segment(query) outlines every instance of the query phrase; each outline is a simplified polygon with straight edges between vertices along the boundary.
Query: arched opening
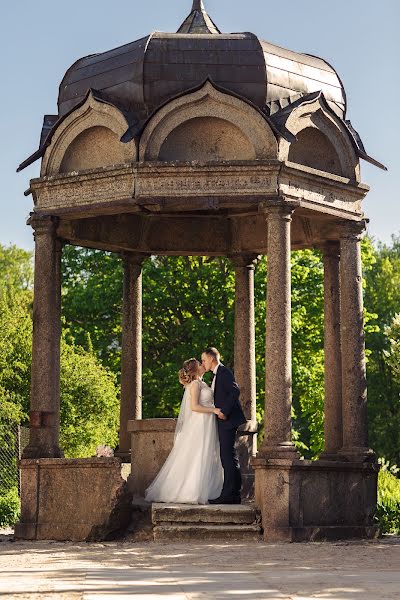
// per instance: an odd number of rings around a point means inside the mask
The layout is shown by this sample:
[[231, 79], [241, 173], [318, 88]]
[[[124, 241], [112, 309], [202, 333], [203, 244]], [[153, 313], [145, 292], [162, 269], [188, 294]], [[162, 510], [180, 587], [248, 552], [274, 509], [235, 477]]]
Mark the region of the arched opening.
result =
[[343, 172], [338, 154], [326, 136], [317, 129], [312, 127], [308, 127], [301, 131], [297, 135], [297, 141], [291, 144], [289, 152], [289, 161], [300, 164], [323, 171], [343, 176]]
[[61, 173], [90, 169], [117, 164], [124, 163], [125, 161], [122, 145], [117, 136], [113, 131], [106, 127], [100, 126], [96, 126], [85, 130], [76, 137], [68, 147], [62, 160], [60, 168]]
[[159, 156], [159, 161], [196, 161], [205, 162], [229, 160], [253, 160], [257, 157], [253, 146], [247, 137], [237, 126], [226, 120], [214, 117], [197, 117], [183, 123], [174, 129], [167, 137], [162, 145]]

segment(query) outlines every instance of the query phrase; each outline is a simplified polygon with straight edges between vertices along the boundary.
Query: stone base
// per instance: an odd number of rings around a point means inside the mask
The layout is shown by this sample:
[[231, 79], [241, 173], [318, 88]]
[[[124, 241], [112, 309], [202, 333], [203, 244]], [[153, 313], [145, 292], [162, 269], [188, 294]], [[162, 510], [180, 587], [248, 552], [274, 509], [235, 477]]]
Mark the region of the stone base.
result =
[[150, 506], [153, 526], [153, 537], [155, 541], [207, 541], [211, 540], [232, 541], [261, 541], [261, 530], [257, 511], [253, 505], [187, 505], [155, 503]]
[[240, 464], [242, 479], [242, 490], [241, 495], [243, 500], [254, 500], [254, 493], [255, 479], [252, 461], [255, 456], [257, 449], [257, 424], [254, 425], [250, 420], [245, 425], [239, 428], [236, 439], [236, 447], [238, 454]]
[[131, 496], [126, 482], [121, 475], [121, 461], [115, 458], [93, 458], [89, 459], [51, 459], [21, 460], [21, 518], [15, 529], [16, 539], [71, 541], [97, 541], [114, 539], [123, 533], [128, 525], [131, 517]]
[[377, 539], [380, 535], [379, 526], [362, 527], [352, 526], [341, 526], [312, 527], [308, 527], [298, 528], [294, 527], [284, 528], [265, 528], [263, 531], [264, 540], [268, 542], [306, 542], [335, 541], [349, 539]]
[[369, 463], [355, 463], [324, 460], [314, 461], [255, 458], [253, 462], [255, 470], [256, 504], [261, 510], [265, 542], [289, 541], [312, 541], [326, 539], [370, 538], [378, 536], [378, 530], [374, 523], [374, 513], [376, 509], [378, 465]]
[[154, 479], [162, 467], [173, 447], [176, 424], [176, 419], [145, 419], [141, 420], [128, 421], [128, 430], [131, 434], [131, 474], [128, 480], [129, 487], [134, 496], [143, 497], [146, 489]]

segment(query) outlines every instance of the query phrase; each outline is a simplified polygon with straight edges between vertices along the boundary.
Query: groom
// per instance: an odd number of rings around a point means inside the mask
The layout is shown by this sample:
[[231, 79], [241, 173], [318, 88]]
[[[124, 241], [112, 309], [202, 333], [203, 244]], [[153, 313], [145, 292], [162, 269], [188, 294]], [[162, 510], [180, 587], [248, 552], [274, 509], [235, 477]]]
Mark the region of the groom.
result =
[[218, 498], [209, 500], [209, 504], [241, 504], [240, 492], [242, 483], [239, 462], [235, 446], [237, 428], [246, 421], [239, 400], [240, 390], [234, 379], [232, 372], [220, 362], [220, 354], [216, 348], [209, 347], [202, 354], [202, 364], [206, 371], [212, 371], [214, 375], [211, 387], [214, 393], [214, 405], [222, 411], [218, 418], [218, 428], [221, 460], [224, 471], [224, 482], [221, 494]]

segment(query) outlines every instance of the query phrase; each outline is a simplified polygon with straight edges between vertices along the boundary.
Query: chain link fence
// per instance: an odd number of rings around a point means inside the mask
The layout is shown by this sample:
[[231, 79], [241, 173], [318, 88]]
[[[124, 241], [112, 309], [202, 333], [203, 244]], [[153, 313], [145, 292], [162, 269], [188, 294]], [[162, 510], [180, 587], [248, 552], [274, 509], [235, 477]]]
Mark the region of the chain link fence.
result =
[[18, 466], [18, 461], [21, 457], [23, 450], [28, 443], [29, 439], [29, 428], [11, 422], [9, 426], [3, 427], [0, 443], [0, 497], [13, 489], [18, 489], [18, 495], [20, 495], [21, 488], [20, 479], [20, 474]]

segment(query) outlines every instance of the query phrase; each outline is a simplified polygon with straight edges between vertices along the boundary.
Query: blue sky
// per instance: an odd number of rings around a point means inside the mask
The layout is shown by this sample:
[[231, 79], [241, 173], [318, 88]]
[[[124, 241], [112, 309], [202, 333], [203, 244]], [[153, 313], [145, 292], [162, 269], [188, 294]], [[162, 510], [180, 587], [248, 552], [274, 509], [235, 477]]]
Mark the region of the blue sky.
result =
[[[400, 96], [400, 33], [400, 0], [336, 0], [332, 2], [317, 0], [287, 0], [283, 3], [276, 0], [205, 0], [206, 8], [220, 29], [225, 32], [251, 31], [263, 39], [290, 49], [316, 55], [326, 59], [336, 68], [346, 88], [348, 101], [348, 116], [361, 135], [368, 153], [388, 166], [390, 172], [386, 173], [362, 162], [362, 180], [372, 187], [364, 206], [366, 214], [371, 220], [369, 232], [378, 239], [388, 242], [392, 233], [400, 234], [400, 166], [398, 147], [400, 129], [397, 109]], [[31, 229], [24, 225], [32, 204], [31, 197], [25, 198], [23, 193], [29, 186], [29, 179], [38, 176], [39, 162], [17, 175], [15, 171], [19, 163], [37, 149], [43, 115], [56, 113], [58, 86], [66, 69], [79, 57], [113, 48], [143, 36], [155, 30], [175, 31], [191, 9], [191, 0], [113, 0], [70, 0], [64, 3], [47, 0], [21, 1], [3, 3], [0, 30], [1, 109], [0, 114], [1, 155], [0, 244], [14, 243], [25, 248], [33, 248]]]

